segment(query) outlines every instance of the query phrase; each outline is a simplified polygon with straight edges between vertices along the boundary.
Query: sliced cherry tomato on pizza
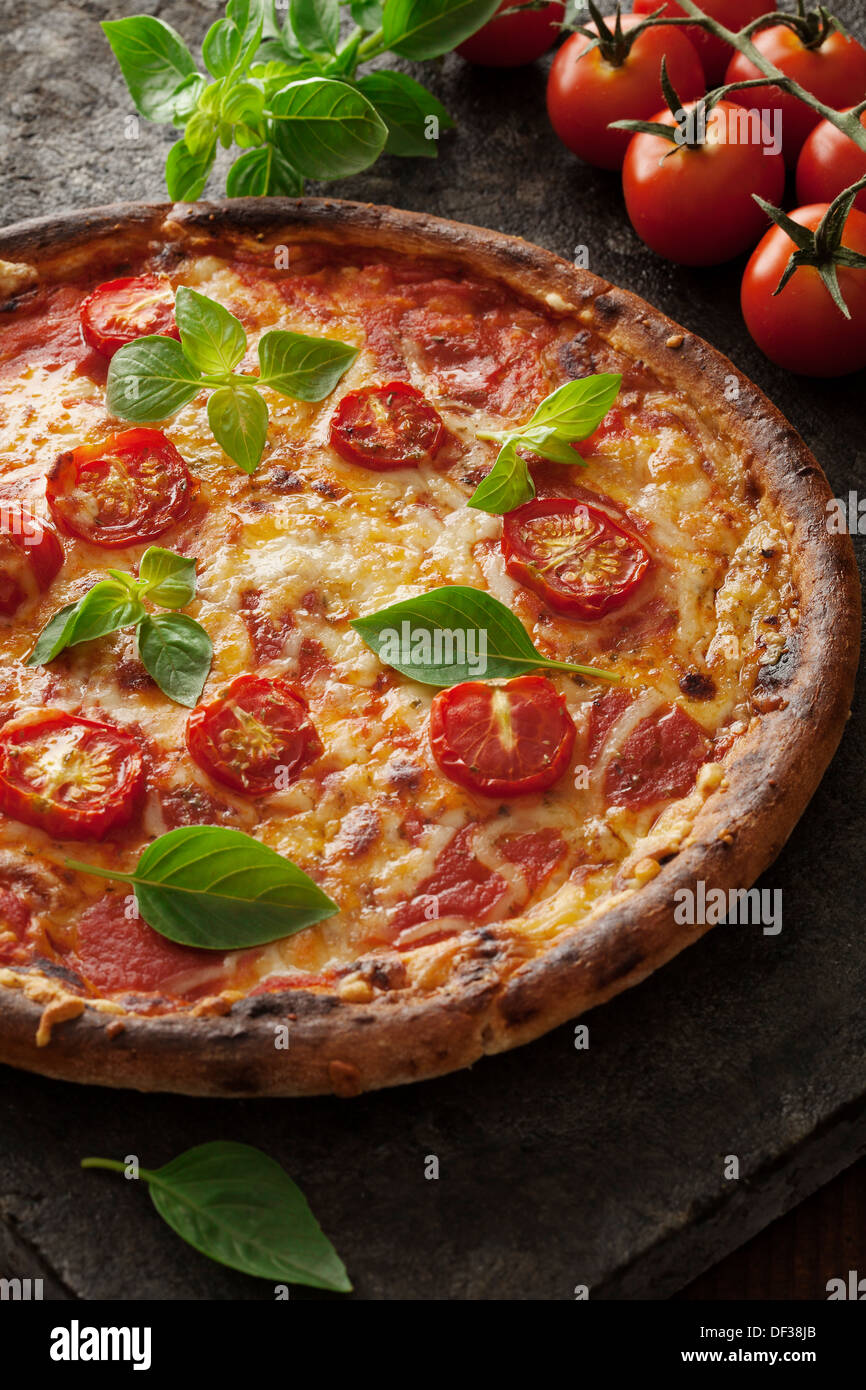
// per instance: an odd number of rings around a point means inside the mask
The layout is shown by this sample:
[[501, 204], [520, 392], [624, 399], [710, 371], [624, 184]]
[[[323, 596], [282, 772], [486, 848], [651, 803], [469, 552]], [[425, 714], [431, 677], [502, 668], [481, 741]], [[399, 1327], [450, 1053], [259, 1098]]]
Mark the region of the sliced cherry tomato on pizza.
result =
[[83, 446], [59, 456], [47, 478], [46, 497], [55, 520], [74, 536], [91, 543], [113, 549], [154, 540], [184, 516], [191, 501], [193, 480], [180, 453], [161, 431], [148, 428], [135, 428], [110, 435], [100, 444]]
[[112, 828], [126, 824], [131, 819], [143, 784], [143, 757], [138, 740], [110, 724], [76, 717], [56, 708], [26, 713], [9, 721], [0, 728], [0, 810], [8, 816], [62, 839], [100, 839]]
[[335, 410], [330, 427], [330, 444], [345, 460], [373, 470], [383, 471], [416, 465], [434, 456], [445, 439], [445, 428], [437, 412], [416, 388], [406, 382], [395, 381], [386, 385], [366, 387], [345, 395]]
[[174, 291], [167, 278], [150, 274], [117, 279], [102, 284], [82, 302], [80, 313], [81, 328], [85, 340], [105, 357], [110, 358], [123, 346], [141, 336], [155, 335], [179, 338], [174, 309]]
[[640, 539], [599, 508], [578, 499], [556, 498], [536, 499], [505, 515], [501, 543], [507, 574], [539, 595], [554, 610], [586, 621], [596, 619], [624, 604], [650, 569], [651, 557]]
[[692, 789], [699, 769], [709, 756], [710, 742], [703, 729], [679, 706], [661, 704], [634, 723], [632, 712], [633, 700], [628, 691], [609, 691], [591, 705], [587, 743], [587, 756], [592, 767], [602, 758], [607, 758], [603, 786], [604, 797], [608, 803], [639, 809], [684, 796]]
[[569, 764], [576, 732], [563, 698], [545, 677], [525, 674], [499, 686], [483, 682], [465, 682], [438, 693], [431, 704], [430, 741], [435, 760], [448, 778], [475, 792], [494, 797], [510, 797], [544, 790], [555, 783]]
[[0, 503], [0, 614], [11, 616], [25, 600], [47, 589], [64, 562], [64, 552], [53, 528], [20, 503]]
[[297, 688], [285, 680], [245, 674], [234, 679], [219, 698], [194, 710], [187, 723], [187, 746], [195, 762], [212, 777], [237, 791], [252, 795], [268, 794], [290, 783], [323, 752], [323, 745], [307, 713], [307, 702]]

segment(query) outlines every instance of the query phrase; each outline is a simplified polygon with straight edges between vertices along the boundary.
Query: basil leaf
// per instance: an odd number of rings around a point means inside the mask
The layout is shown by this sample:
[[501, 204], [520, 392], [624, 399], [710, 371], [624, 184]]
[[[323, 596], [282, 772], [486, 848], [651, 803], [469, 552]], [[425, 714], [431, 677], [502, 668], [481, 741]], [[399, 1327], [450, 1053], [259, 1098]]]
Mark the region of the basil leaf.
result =
[[383, 17], [383, 45], [402, 56], [416, 61], [437, 57], [453, 49], [485, 24], [499, 7], [499, 0], [386, 0]]
[[383, 3], [379, 0], [350, 0], [349, 8], [353, 22], [363, 29], [373, 32], [382, 27], [383, 17]]
[[264, 108], [264, 91], [253, 80], [234, 83], [222, 104], [221, 111], [222, 118], [231, 123], [243, 122], [255, 125], [260, 122]]
[[58, 610], [48, 621], [41, 631], [24, 664], [30, 666], [47, 665], [66, 647], [68, 636], [71, 632], [81, 601], [77, 600], [70, 603]]
[[309, 55], [329, 54], [335, 55], [338, 48], [340, 25], [340, 8], [338, 0], [291, 0], [289, 14], [292, 31], [302, 51]]
[[[343, 1292], [353, 1288], [341, 1259], [321, 1229], [300, 1190], [275, 1160], [249, 1145], [230, 1141], [214, 1141], [194, 1147], [157, 1170], [139, 1170], [158, 1213], [184, 1241], [207, 1257], [229, 1267], [277, 1283], [292, 1283]], [[124, 1165], [116, 1160], [89, 1158], [82, 1160], [82, 1167], [124, 1171]]]
[[189, 616], [179, 613], [169, 613], [143, 617], [139, 624], [137, 634], [139, 655], [146, 669], [163, 693], [175, 702], [188, 707], [194, 707], [200, 697], [211, 666], [213, 651], [211, 639], [202, 626]]
[[469, 500], [468, 506], [494, 514], [505, 514], [535, 497], [536, 490], [526, 462], [518, 452], [514, 441], [508, 441], [501, 450], [489, 474], [478, 486]]
[[240, 197], [266, 195], [297, 196], [303, 193], [304, 184], [301, 178], [270, 140], [266, 145], [248, 151], [237, 159], [228, 172], [225, 191], [229, 197]]
[[282, 394], [307, 402], [317, 402], [326, 398], [358, 356], [359, 348], [335, 340], [280, 330], [274, 330], [263, 335], [258, 344], [260, 369], [259, 384], [268, 386]]
[[543, 400], [527, 423], [519, 430], [524, 439], [534, 426], [551, 426], [568, 442], [585, 438], [598, 427], [613, 404], [620, 390], [622, 379], [620, 374], [599, 374], [568, 382], [553, 392]]
[[372, 103], [388, 127], [388, 135], [385, 147], [386, 153], [404, 157], [418, 156], [434, 158], [438, 155], [437, 136], [440, 131], [453, 128], [455, 123], [444, 108], [431, 93], [409, 76], [400, 72], [385, 70], [369, 73], [357, 80], [357, 86]]
[[196, 560], [157, 546], [150, 546], [142, 557], [139, 568], [139, 579], [144, 586], [142, 594], [161, 606], [170, 609], [181, 609], [194, 598], [196, 590]]
[[176, 125], [184, 125], [196, 109], [199, 98], [206, 86], [206, 79], [196, 72], [183, 81], [174, 96], [174, 109], [172, 121]]
[[86, 641], [94, 640], [138, 621], [144, 613], [142, 604], [125, 583], [115, 578], [97, 582], [81, 599], [62, 608], [53, 616], [42, 630], [26, 660], [26, 665], [47, 665], [63, 650]]
[[160, 421], [173, 414], [192, 399], [201, 388], [200, 376], [187, 360], [180, 343], [173, 339], [153, 335], [140, 338], [120, 348], [111, 359], [106, 382], [106, 407], [111, 415], [137, 423]]
[[185, 80], [196, 73], [196, 65], [181, 36], [165, 22], [148, 15], [140, 15], [117, 20], [102, 21], [101, 26], [117, 60], [135, 106], [144, 117], [156, 123], [169, 123], [175, 114], [175, 96]]
[[[269, 11], [274, 8], [263, 0], [229, 0], [226, 9], [227, 18], [232, 21], [241, 32], [242, 46], [237, 65], [238, 69], [245, 69], [256, 54], [269, 21]], [[272, 34], [276, 34], [276, 28], [271, 22], [270, 27]]]
[[239, 320], [219, 303], [186, 286], [179, 286], [175, 299], [175, 316], [184, 355], [203, 373], [213, 375], [229, 373], [243, 357], [247, 344], [246, 334]]
[[215, 138], [215, 123], [212, 115], [203, 110], [196, 110], [189, 119], [186, 125], [183, 139], [183, 143], [191, 159], [198, 161], [203, 156], [212, 148]]
[[210, 73], [217, 78], [225, 76], [232, 72], [240, 55], [242, 46], [242, 36], [239, 29], [231, 20], [226, 18], [215, 22], [206, 33], [202, 47], [202, 55], [205, 65]]
[[215, 143], [198, 153], [193, 153], [183, 139], [176, 142], [170, 149], [167, 156], [165, 169], [166, 187], [172, 201], [196, 201], [203, 191], [215, 159], [216, 150]]
[[339, 910], [336, 904], [292, 862], [243, 832], [218, 826], [181, 826], [161, 836], [144, 850], [134, 873], [125, 875], [69, 859], [67, 867], [132, 884], [141, 916], [150, 927], [169, 939], [182, 944], [218, 951], [246, 948], [285, 938], [333, 915]]
[[419, 682], [436, 686], [447, 686], [467, 680], [508, 678], [538, 669], [567, 671], [615, 681], [620, 677], [599, 668], [551, 660], [538, 653], [521, 622], [508, 608], [486, 592], [465, 586], [443, 586], [351, 622], [351, 626], [384, 663]]
[[245, 472], [252, 473], [260, 461], [267, 437], [268, 421], [267, 407], [254, 387], [226, 386], [214, 391], [208, 401], [208, 420], [215, 439], [229, 457]]
[[271, 113], [283, 124], [281, 147], [288, 161], [306, 178], [328, 180], [347, 177], [366, 168], [376, 160], [384, 147], [387, 137], [387, 128], [365, 95], [342, 82], [323, 78], [311, 78], [290, 83], [271, 98]]

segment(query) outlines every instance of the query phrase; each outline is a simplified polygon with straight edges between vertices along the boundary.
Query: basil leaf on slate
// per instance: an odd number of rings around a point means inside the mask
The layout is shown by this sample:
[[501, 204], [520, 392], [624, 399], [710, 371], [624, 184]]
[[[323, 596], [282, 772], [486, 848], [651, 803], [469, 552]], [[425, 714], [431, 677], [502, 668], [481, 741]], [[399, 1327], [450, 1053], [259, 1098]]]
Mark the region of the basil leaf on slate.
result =
[[138, 625], [137, 636], [139, 656], [146, 669], [164, 694], [181, 705], [193, 708], [200, 697], [211, 666], [213, 651], [211, 639], [201, 625], [187, 615], [178, 612], [144, 616]]
[[181, 347], [187, 359], [203, 374], [224, 374], [232, 371], [244, 355], [247, 344], [246, 334], [239, 320], [219, 303], [185, 286], [179, 286], [175, 299], [175, 317], [180, 336]]
[[456, 47], [485, 24], [499, 7], [499, 0], [386, 0], [383, 17], [383, 46], [403, 56], [416, 61], [438, 57]]
[[103, 21], [101, 25], [119, 65], [136, 108], [146, 118], [156, 123], [170, 123], [175, 113], [174, 96], [187, 79], [197, 74], [195, 62], [184, 41], [171, 26], [152, 16], [140, 15], [112, 21]]
[[186, 201], [193, 202], [199, 199], [204, 189], [216, 156], [216, 141], [212, 142], [198, 153], [194, 153], [188, 146], [184, 139], [179, 139], [169, 150], [166, 158], [165, 173], [166, 185], [169, 196], [173, 201], [182, 202]]
[[106, 405], [109, 412], [116, 417], [138, 423], [160, 421], [175, 413], [198, 393], [202, 385], [200, 376], [188, 361], [179, 342], [166, 337], [150, 335], [135, 340], [119, 349], [112, 358], [109, 366], [106, 389]]
[[170, 609], [181, 609], [194, 598], [196, 590], [196, 560], [157, 546], [151, 546], [145, 552], [139, 565], [139, 579], [144, 586], [142, 594], [161, 606]]
[[308, 402], [317, 402], [326, 398], [358, 356], [358, 348], [335, 340], [275, 329], [263, 335], [258, 346], [260, 369], [259, 384], [268, 386], [284, 395]]
[[[352, 1286], [342, 1262], [313, 1215], [302, 1193], [277, 1162], [253, 1147], [232, 1141], [213, 1141], [192, 1148], [157, 1170], [139, 1169], [139, 1176], [147, 1183], [154, 1206], [165, 1221], [186, 1242], [207, 1257], [228, 1267], [277, 1283], [293, 1283], [342, 1292], [350, 1291]], [[125, 1164], [114, 1159], [84, 1158], [82, 1168], [125, 1172]]]
[[403, 157], [417, 156], [435, 158], [438, 153], [438, 141], [435, 137], [441, 131], [453, 128], [455, 123], [446, 110], [431, 93], [409, 76], [400, 72], [385, 70], [368, 73], [358, 79], [356, 85], [372, 103], [388, 127], [388, 136], [384, 152]]
[[363, 93], [341, 81], [315, 77], [293, 82], [273, 95], [270, 105], [271, 113], [282, 125], [281, 148], [292, 166], [305, 178], [328, 180], [348, 177], [365, 169], [377, 159], [387, 140], [387, 128]]
[[67, 859], [67, 867], [132, 885], [142, 919], [160, 934], [181, 944], [220, 951], [251, 947], [287, 937], [333, 915], [340, 909], [297, 865], [241, 831], [215, 826], [187, 826], [168, 831], [145, 849], [133, 874], [123, 874]]
[[208, 400], [207, 411], [209, 424], [215, 439], [229, 457], [245, 472], [253, 473], [261, 458], [267, 437], [268, 423], [267, 406], [254, 386], [223, 386], [213, 392]]
[[519, 619], [508, 608], [486, 592], [465, 586], [443, 586], [351, 622], [352, 627], [383, 662], [418, 682], [443, 687], [464, 681], [508, 678], [538, 669], [573, 672], [595, 679], [618, 681], [620, 676], [599, 668], [547, 659], [538, 652]]
[[289, 11], [291, 27], [299, 45], [304, 53], [314, 56], [321, 55], [336, 55], [339, 44], [340, 22], [340, 8], [338, 0], [291, 0]]

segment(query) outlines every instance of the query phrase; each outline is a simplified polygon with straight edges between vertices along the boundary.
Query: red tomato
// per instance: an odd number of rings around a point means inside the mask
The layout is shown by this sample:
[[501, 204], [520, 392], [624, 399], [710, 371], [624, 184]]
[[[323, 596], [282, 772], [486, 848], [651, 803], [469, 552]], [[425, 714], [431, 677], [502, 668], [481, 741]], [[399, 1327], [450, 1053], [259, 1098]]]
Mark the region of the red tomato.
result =
[[[784, 192], [785, 170], [783, 156], [750, 139], [748, 112], [723, 100], [713, 109], [706, 121], [706, 143], [693, 147], [673, 145], [659, 136], [638, 132], [630, 142], [623, 167], [623, 186], [627, 210], [635, 231], [650, 248], [670, 260], [689, 265], [714, 265], [736, 256], [754, 244], [766, 226], [766, 216], [751, 195], [755, 193], [776, 204]], [[652, 119], [673, 128], [677, 121], [667, 108]]]
[[[522, 13], [492, 19], [455, 50], [466, 60], [482, 66], [507, 67], [524, 65], [532, 62], [546, 52], [558, 38], [565, 11], [565, 0], [556, 0], [537, 9], [531, 8], [532, 0], [528, 0]], [[513, 9], [521, 0], [501, 0], [499, 9]]]
[[450, 779], [471, 790], [492, 797], [510, 797], [543, 790], [555, 783], [569, 764], [576, 730], [564, 700], [545, 677], [525, 674], [500, 686], [478, 681], [465, 682], [438, 693], [431, 704], [430, 741], [437, 764]]
[[[833, 30], [817, 50], [805, 47], [795, 32], [786, 26], [778, 25], [757, 32], [752, 38], [756, 48], [786, 76], [790, 77], [815, 96], [838, 109], [856, 104], [866, 96], [866, 49], [854, 39]], [[731, 100], [750, 109], [780, 111], [784, 155], [788, 165], [794, 167], [805, 139], [821, 118], [818, 113], [794, 96], [771, 86], [731, 93]], [[725, 76], [725, 83], [760, 78], [761, 72], [744, 54], [734, 53]]]
[[[620, 119], [648, 119], [665, 104], [660, 81], [661, 61], [664, 56], [671, 81], [684, 103], [703, 95], [705, 86], [701, 63], [690, 41], [675, 28], [651, 27], [636, 40], [629, 54], [619, 66], [612, 66], [597, 47], [587, 52], [589, 40], [580, 33], [573, 34], [558, 51], [551, 67], [547, 89], [548, 113], [555, 132], [568, 148], [591, 164], [611, 169], [621, 167], [630, 138], [629, 131], [607, 129], [610, 122]], [[623, 15], [622, 25], [624, 32], [640, 22], [637, 16]]]
[[343, 396], [334, 413], [330, 425], [330, 444], [345, 460], [373, 470], [383, 471], [415, 465], [434, 456], [444, 439], [445, 431], [439, 415], [418, 390], [406, 382], [395, 381], [386, 385], [366, 387]]
[[[799, 156], [796, 173], [797, 198], [800, 204], [832, 202], [838, 194], [866, 175], [866, 152], [828, 120], [821, 120], [806, 139]], [[854, 206], [866, 213], [866, 188], [856, 195]], [[866, 111], [860, 117], [861, 124], [866, 126]]]
[[[780, 366], [805, 375], [823, 377], [843, 375], [866, 366], [866, 269], [837, 266], [838, 283], [851, 316], [848, 320], [835, 305], [816, 268], [800, 266], [778, 296], [773, 295], [795, 246], [785, 231], [774, 225], [759, 243], [745, 269], [741, 290], [742, 311], [750, 334], [764, 353]], [[846, 220], [842, 245], [866, 255], [866, 214], [853, 209]], [[827, 208], [827, 203], [801, 208], [790, 214], [795, 222], [815, 230]]]
[[83, 446], [59, 456], [47, 478], [46, 497], [55, 518], [70, 534], [97, 545], [114, 549], [153, 540], [185, 515], [191, 498], [192, 479], [179, 452], [159, 429], [136, 428], [109, 435], [101, 444]]
[[61, 839], [101, 839], [109, 829], [129, 823], [143, 784], [143, 757], [137, 740], [111, 725], [73, 716], [56, 708], [26, 713], [5, 723], [0, 730], [0, 812]]
[[555, 497], [533, 500], [504, 516], [501, 546], [508, 575], [537, 594], [555, 610], [588, 622], [624, 604], [649, 569], [651, 557], [640, 540], [599, 508], [577, 499]]
[[277, 790], [280, 777], [286, 786], [298, 777], [305, 767], [321, 755], [324, 747], [307, 714], [307, 702], [295, 686], [284, 680], [245, 674], [234, 679], [219, 698], [194, 710], [187, 723], [187, 746], [195, 762], [212, 777], [237, 791], [251, 795], [269, 794]]
[[179, 339], [174, 313], [174, 292], [169, 281], [164, 277], [147, 274], [137, 277], [123, 278], [103, 283], [83, 301], [80, 311], [81, 328], [85, 340], [105, 357], [110, 358], [123, 346], [141, 336], [158, 335]]
[[693, 787], [699, 769], [708, 756], [709, 740], [701, 727], [679, 706], [662, 705], [637, 723], [625, 736], [621, 744], [617, 744], [617, 724], [632, 702], [631, 692], [619, 690], [606, 693], [591, 704], [587, 746], [590, 765], [594, 765], [612, 739], [613, 747], [604, 776], [604, 796], [609, 803], [639, 809], [686, 795]]
[[63, 564], [64, 552], [53, 528], [20, 503], [0, 502], [0, 614], [11, 616], [24, 600], [46, 590]]
[[[681, 30], [693, 44], [701, 60], [708, 86], [721, 85], [732, 53], [730, 45], [695, 25], [689, 25]], [[735, 32], [775, 7], [768, 0], [700, 0], [700, 7], [704, 12]], [[633, 13], [644, 16], [649, 15], [659, 8], [661, 0], [634, 0]], [[686, 13], [676, 0], [667, 0], [664, 6], [664, 14], [668, 16], [682, 16]]]

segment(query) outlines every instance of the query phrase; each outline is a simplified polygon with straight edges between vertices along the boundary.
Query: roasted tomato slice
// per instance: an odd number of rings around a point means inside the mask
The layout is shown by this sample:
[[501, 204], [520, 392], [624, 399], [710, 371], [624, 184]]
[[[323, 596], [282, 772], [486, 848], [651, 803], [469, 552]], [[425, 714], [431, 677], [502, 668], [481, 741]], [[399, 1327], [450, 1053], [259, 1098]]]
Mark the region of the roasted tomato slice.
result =
[[48, 477], [45, 494], [55, 520], [74, 536], [100, 546], [115, 548], [152, 541], [185, 515], [192, 495], [192, 480], [182, 456], [159, 429], [137, 428], [113, 434], [100, 444], [83, 446], [59, 456]]
[[383, 471], [416, 465], [434, 456], [445, 439], [445, 428], [437, 412], [417, 389], [405, 382], [396, 381], [385, 385], [367, 387], [344, 396], [335, 410], [330, 427], [330, 443], [345, 460], [374, 470]]
[[438, 693], [431, 704], [430, 743], [439, 768], [452, 780], [473, 791], [495, 797], [508, 797], [540, 791], [552, 786], [569, 764], [576, 730], [563, 699], [545, 677], [524, 674], [499, 687], [483, 682], [465, 682]]
[[632, 725], [630, 711], [633, 702], [629, 692], [619, 690], [606, 693], [591, 705], [588, 734], [588, 760], [594, 766], [605, 753], [608, 757], [603, 786], [604, 796], [609, 803], [639, 809], [687, 795], [693, 787], [700, 767], [710, 755], [710, 741], [702, 728], [681, 707], [662, 704]]
[[174, 291], [169, 281], [164, 277], [147, 274], [142, 276], [116, 279], [102, 284], [82, 302], [80, 310], [81, 329], [85, 340], [105, 357], [110, 358], [123, 346], [141, 336], [156, 335], [179, 338], [174, 312]]
[[0, 614], [11, 616], [24, 600], [46, 590], [63, 564], [64, 552], [53, 528], [20, 503], [0, 503]]
[[641, 541], [600, 509], [575, 498], [536, 499], [505, 515], [501, 546], [508, 575], [539, 595], [552, 609], [586, 621], [599, 618], [626, 602], [649, 568], [652, 559]]
[[99, 839], [112, 828], [130, 821], [143, 783], [143, 758], [137, 740], [112, 725], [76, 717], [56, 708], [28, 712], [7, 722], [0, 730], [0, 809], [8, 816], [41, 829], [60, 839]]
[[286, 786], [298, 777], [305, 767], [321, 755], [323, 746], [307, 712], [307, 702], [299, 691], [286, 680], [244, 674], [234, 679], [219, 698], [194, 710], [187, 723], [187, 746], [195, 762], [212, 777], [239, 792], [255, 795], [267, 794]]

